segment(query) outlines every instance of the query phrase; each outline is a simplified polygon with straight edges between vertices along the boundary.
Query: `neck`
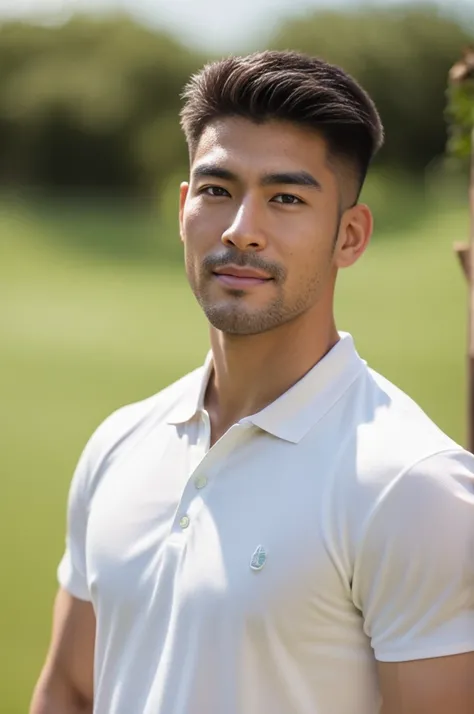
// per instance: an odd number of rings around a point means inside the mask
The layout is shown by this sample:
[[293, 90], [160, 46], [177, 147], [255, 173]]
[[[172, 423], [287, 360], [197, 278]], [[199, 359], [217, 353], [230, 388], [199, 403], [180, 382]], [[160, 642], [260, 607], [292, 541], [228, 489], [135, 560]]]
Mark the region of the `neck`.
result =
[[332, 313], [324, 322], [313, 315], [308, 314], [267, 333], [245, 336], [228, 335], [212, 328], [210, 335], [214, 368], [205, 399], [206, 408], [209, 413], [214, 434], [213, 441], [226, 431], [230, 426], [243, 418], [259, 411], [274, 401], [304, 376], [337, 342], [339, 338]]

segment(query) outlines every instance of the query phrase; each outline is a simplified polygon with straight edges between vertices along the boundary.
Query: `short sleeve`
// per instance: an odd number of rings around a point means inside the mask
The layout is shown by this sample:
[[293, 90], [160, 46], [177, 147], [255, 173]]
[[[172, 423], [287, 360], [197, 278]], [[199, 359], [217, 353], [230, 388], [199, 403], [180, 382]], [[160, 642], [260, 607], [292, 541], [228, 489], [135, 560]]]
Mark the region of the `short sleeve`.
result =
[[90, 441], [82, 453], [77, 466], [70, 487], [68, 499], [66, 545], [64, 554], [58, 568], [57, 573], [59, 584], [73, 596], [82, 600], [90, 601], [90, 597], [87, 579], [86, 552], [86, 539], [88, 515], [88, 504], [86, 493], [91, 471], [89, 451], [91, 446]]
[[390, 662], [439, 657], [474, 651], [474, 456], [460, 449], [430, 456], [401, 474], [385, 491], [370, 516], [356, 559], [353, 581], [353, 602], [362, 612], [365, 631], [371, 642], [377, 660]]

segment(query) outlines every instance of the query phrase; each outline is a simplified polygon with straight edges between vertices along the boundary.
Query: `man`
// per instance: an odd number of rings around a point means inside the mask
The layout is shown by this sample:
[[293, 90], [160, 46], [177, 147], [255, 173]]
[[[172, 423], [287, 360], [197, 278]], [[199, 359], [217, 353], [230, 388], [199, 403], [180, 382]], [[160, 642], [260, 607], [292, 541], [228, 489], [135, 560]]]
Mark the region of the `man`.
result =
[[349, 335], [336, 330], [332, 303], [338, 269], [353, 265], [366, 249], [372, 230], [371, 210], [357, 201], [370, 161], [382, 142], [382, 125], [372, 101], [350, 76], [323, 61], [289, 52], [265, 52], [242, 58], [229, 58], [207, 66], [186, 86], [182, 123], [190, 150], [191, 180], [181, 186], [180, 225], [189, 283], [210, 323], [211, 351], [204, 366], [144, 402], [122, 408], [97, 429], [81, 457], [70, 491], [67, 548], [60, 567], [51, 649], [33, 699], [31, 714], [380, 714], [472, 714], [474, 710], [474, 458], [441, 432], [407, 396], [366, 366]]

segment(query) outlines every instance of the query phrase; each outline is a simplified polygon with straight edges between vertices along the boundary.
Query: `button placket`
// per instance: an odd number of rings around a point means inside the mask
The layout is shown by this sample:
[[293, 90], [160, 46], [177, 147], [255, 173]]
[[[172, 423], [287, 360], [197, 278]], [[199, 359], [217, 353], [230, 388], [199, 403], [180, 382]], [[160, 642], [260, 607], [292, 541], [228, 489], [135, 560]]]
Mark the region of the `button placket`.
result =
[[210, 481], [208, 476], [201, 471], [203, 460], [204, 462], [209, 451], [210, 435], [210, 423], [208, 415], [203, 411], [200, 418], [201, 422], [196, 442], [189, 446], [190, 451], [189, 460], [190, 472], [186, 486], [184, 488], [174, 522], [173, 529], [174, 534], [184, 536], [184, 532], [188, 530], [203, 505], [202, 492], [208, 485]]
[[253, 427], [252, 423], [240, 423], [233, 426], [229, 430], [212, 449], [207, 448], [210, 437], [210, 424], [208, 415], [204, 413], [201, 416], [202, 426], [195, 444], [189, 446], [188, 476], [172, 526], [170, 538], [182, 543], [193, 533], [193, 523], [208, 499], [207, 490], [221, 471], [223, 462], [227, 456], [242, 438], [244, 432]]
[[189, 516], [185, 515], [180, 520], [179, 524], [180, 526], [183, 530], [189, 527], [190, 523], [190, 519]]
[[251, 425], [234, 425], [222, 438], [217, 447], [207, 451], [204, 445], [205, 439], [199, 438], [197, 444], [193, 448], [197, 450], [202, 450], [200, 458], [194, 462], [197, 466], [190, 476], [183, 493], [177, 518], [180, 532], [184, 531], [191, 525], [194, 518], [198, 516], [199, 512], [205, 503], [206, 497], [205, 489], [212, 483], [210, 476], [215, 472], [217, 464], [222, 461], [222, 450], [227, 451], [231, 443], [236, 440], [242, 432], [242, 426], [246, 429]]
[[194, 484], [197, 490], [201, 490], [205, 488], [208, 484], [208, 479], [205, 475], [201, 474], [201, 475], [196, 476], [194, 480]]

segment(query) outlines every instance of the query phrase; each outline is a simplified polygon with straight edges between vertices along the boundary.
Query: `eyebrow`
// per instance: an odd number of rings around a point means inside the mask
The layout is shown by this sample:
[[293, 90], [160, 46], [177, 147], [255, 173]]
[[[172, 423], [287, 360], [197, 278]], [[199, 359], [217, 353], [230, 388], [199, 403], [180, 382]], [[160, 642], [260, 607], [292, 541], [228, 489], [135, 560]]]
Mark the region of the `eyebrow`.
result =
[[[261, 176], [260, 183], [261, 186], [283, 185], [290, 185], [310, 187], [322, 191], [322, 186], [318, 180], [309, 173], [305, 171], [298, 171], [294, 172], [282, 172], [268, 173]], [[223, 180], [236, 182], [240, 179], [235, 173], [216, 164], [201, 164], [194, 168], [192, 173], [195, 178], [219, 178]]]

